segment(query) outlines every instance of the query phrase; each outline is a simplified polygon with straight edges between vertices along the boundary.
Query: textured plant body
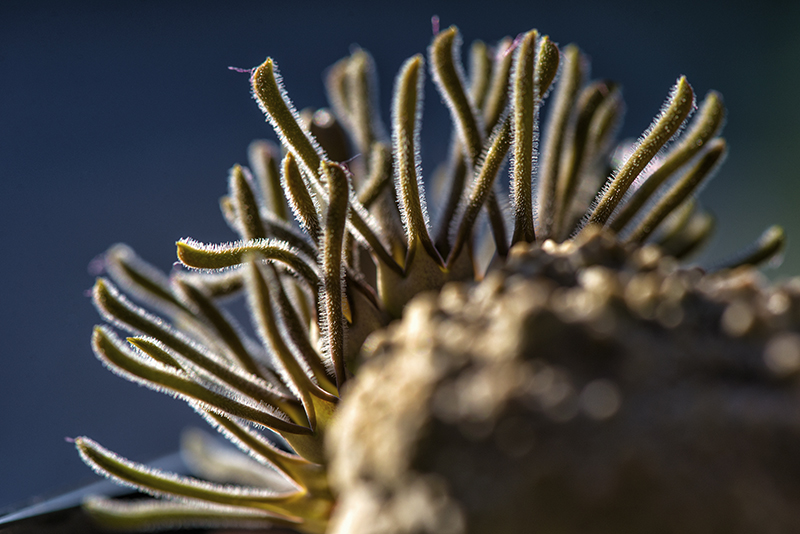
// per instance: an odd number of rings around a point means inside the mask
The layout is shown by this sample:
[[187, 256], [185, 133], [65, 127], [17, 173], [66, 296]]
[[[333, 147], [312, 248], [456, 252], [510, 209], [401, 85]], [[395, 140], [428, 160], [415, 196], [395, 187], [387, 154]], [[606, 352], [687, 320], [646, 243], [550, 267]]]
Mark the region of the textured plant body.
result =
[[516, 246], [506, 266], [477, 284], [450, 284], [438, 294], [421, 295], [410, 304], [403, 319], [371, 339], [369, 353], [329, 435], [332, 479], [341, 500], [333, 521], [335, 533], [626, 533], [793, 532], [800, 519], [800, 460], [800, 387], [800, 279], [770, 287], [758, 272], [748, 267], [718, 275], [683, 268], [652, 246], [631, 251], [603, 232], [560, 246]]

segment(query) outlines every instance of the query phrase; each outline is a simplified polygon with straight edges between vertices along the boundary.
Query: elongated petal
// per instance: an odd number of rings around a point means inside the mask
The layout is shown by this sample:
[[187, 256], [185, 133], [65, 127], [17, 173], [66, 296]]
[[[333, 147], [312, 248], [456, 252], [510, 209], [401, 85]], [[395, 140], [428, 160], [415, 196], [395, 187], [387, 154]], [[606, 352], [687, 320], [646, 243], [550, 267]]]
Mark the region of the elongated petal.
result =
[[83, 460], [99, 474], [110, 477], [122, 483], [156, 495], [171, 495], [225, 505], [265, 511], [298, 523], [302, 522], [302, 517], [312, 519], [329, 511], [312, 499], [304, 499], [303, 493], [278, 494], [258, 488], [240, 486], [236, 487], [218, 485], [187, 477], [178, 476], [132, 462], [120, 457], [87, 437], [79, 437], [74, 441]]
[[138, 357], [122, 345], [107, 328], [97, 327], [92, 340], [95, 354], [114, 371], [128, 379], [160, 391], [166, 390], [187, 400], [198, 401], [212, 410], [243, 418], [282, 432], [301, 434], [311, 434], [310, 429], [290, 422], [274, 415], [257, 402], [249, 401], [244, 397], [237, 399], [231, 398], [211, 390], [189, 378], [184, 372], [165, 366], [154, 361], [149, 362]]
[[368, 210], [361, 204], [353, 193], [350, 197], [348, 215], [348, 229], [359, 241], [363, 245], [373, 254], [376, 260], [386, 267], [397, 273], [402, 274], [403, 270], [388, 251], [387, 247], [382, 240], [382, 232], [379, 224], [370, 214]]
[[180, 363], [168, 349], [153, 338], [145, 336], [133, 336], [126, 339], [130, 345], [140, 350], [144, 354], [154, 360], [177, 370], [181, 369]]
[[305, 325], [296, 308], [297, 300], [293, 302], [286, 293], [284, 283], [279, 276], [274, 275], [275, 282], [273, 291], [271, 295], [275, 303], [275, 313], [280, 323], [283, 327], [283, 331], [288, 341], [294, 346], [302, 360], [306, 364], [321, 388], [332, 395], [338, 394], [335, 384], [331, 380], [320, 355], [312, 344], [308, 330], [307, 320]]
[[181, 367], [200, 369], [238, 391], [278, 407], [290, 415], [294, 414], [293, 400], [282, 395], [266, 382], [258, 377], [244, 372], [241, 368], [232, 366], [197, 346], [183, 335], [159, 318], [151, 315], [126, 300], [111, 283], [99, 278], [93, 290], [94, 302], [101, 314], [110, 321], [125, 329], [155, 338], [174, 351], [186, 361], [180, 361]]
[[[352, 134], [356, 142], [357, 149], [368, 158], [370, 148], [375, 141], [386, 138], [384, 128], [380, 120], [380, 115], [377, 100], [377, 85], [374, 61], [368, 52], [362, 49], [358, 49], [351, 55], [346, 71], [347, 95], [352, 127]], [[372, 167], [369, 161], [368, 169]]]
[[319, 207], [304, 181], [294, 156], [290, 153], [285, 156], [282, 164], [281, 181], [283, 187], [295, 218], [309, 235], [314, 243], [318, 243], [321, 233], [319, 221]]
[[280, 220], [288, 221], [288, 213], [287, 206], [280, 182], [279, 159], [278, 146], [268, 141], [258, 140], [252, 142], [248, 148], [248, 158], [249, 164], [257, 180], [263, 205]]
[[490, 51], [486, 44], [482, 41], [478, 40], [473, 42], [470, 47], [469, 62], [469, 70], [468, 81], [470, 99], [478, 110], [482, 110], [489, 91], [493, 66], [493, 60], [490, 55]]
[[233, 484], [263, 488], [278, 493], [289, 493], [298, 491], [300, 488], [278, 469], [257, 460], [250, 455], [243, 453], [230, 443], [221, 441], [218, 437], [198, 428], [190, 427], [181, 432], [180, 446], [181, 456], [192, 474], [210, 482], [225, 484]]
[[316, 258], [318, 253], [316, 245], [310, 241], [311, 236], [302, 232], [287, 222], [276, 218], [273, 214], [262, 212], [261, 215], [262, 222], [269, 237], [286, 242], [289, 246], [308, 258]]
[[179, 311], [191, 313], [172, 291], [167, 277], [157, 269], [143, 260], [129, 247], [123, 244], [116, 244], [107, 251], [104, 257], [106, 268], [114, 281], [128, 292], [134, 295], [146, 303], [169, 313]]
[[344, 330], [343, 299], [344, 299], [342, 262], [343, 244], [349, 197], [349, 186], [346, 174], [342, 168], [334, 164], [330, 165], [323, 163], [322, 170], [329, 187], [329, 203], [322, 251], [323, 261], [323, 291], [322, 308], [324, 315], [322, 327], [324, 331], [325, 351], [327, 358], [332, 362], [339, 390], [347, 379], [344, 358]]
[[475, 221], [485, 201], [491, 193], [495, 180], [510, 147], [510, 121], [505, 120], [493, 138], [490, 150], [486, 156], [471, 191], [457, 231], [454, 243], [447, 262], [448, 267], [452, 266], [470, 235]]
[[698, 113], [693, 120], [690, 129], [682, 135], [677, 145], [671, 149], [661, 164], [634, 193], [611, 222], [608, 226], [614, 231], [620, 231], [639, 211], [653, 194], [675, 171], [692, 158], [721, 130], [724, 120], [725, 112], [721, 96], [712, 90], [705, 98]]
[[516, 49], [512, 84], [513, 114], [512, 130], [513, 134], [512, 169], [512, 190], [515, 224], [511, 244], [521, 241], [528, 242], [535, 242], [532, 202], [532, 180], [534, 149], [534, 140], [536, 135], [535, 108], [536, 97], [534, 85], [535, 53], [538, 33], [535, 29], [523, 35]]
[[244, 256], [248, 254], [258, 254], [268, 260], [279, 262], [299, 274], [309, 285], [313, 290], [319, 286], [319, 276], [311, 262], [301, 257], [297, 251], [284, 242], [273, 239], [229, 243], [217, 245], [207, 245], [191, 239], [182, 239], [176, 243], [178, 259], [189, 268], [214, 270], [237, 266], [244, 263]]
[[[312, 389], [318, 387], [310, 381], [305, 368], [296, 359], [287, 345], [277, 324], [271, 301], [269, 285], [258, 265], [254, 257], [245, 267], [248, 303], [253, 321], [258, 333], [265, 345], [269, 347], [279, 363], [279, 367], [286, 382], [295, 396], [299, 398], [302, 402], [312, 430], [316, 427], [314, 406], [310, 398]], [[271, 278], [270, 282], [274, 285], [275, 279]]]
[[659, 201], [653, 208], [649, 210], [643, 220], [638, 224], [627, 238], [627, 242], [641, 242], [649, 236], [668, 215], [687, 199], [712, 172], [726, 154], [726, 145], [723, 139], [715, 139], [709, 146], [707, 151], [701, 158]]
[[465, 88], [463, 69], [458, 58], [460, 50], [461, 40], [456, 27], [452, 26], [438, 34], [429, 49], [430, 65], [432, 77], [438, 89], [449, 109], [460, 139], [466, 150], [466, 154], [471, 164], [475, 162], [479, 155], [482, 148], [484, 136], [484, 127], [478, 117], [474, 104], [470, 99]]
[[[485, 141], [485, 127], [482, 123], [482, 117], [478, 112], [474, 101], [467, 91], [459, 55], [461, 42], [457, 29], [453, 26], [437, 35], [429, 49], [431, 72], [438, 89], [449, 109], [457, 134], [458, 141], [452, 149], [450, 177], [450, 192], [441, 217], [439, 234], [436, 240], [437, 249], [444, 254], [449, 252], [450, 227], [462, 196], [466, 177], [478, 162]], [[485, 92], [488, 88], [488, 69], [484, 67], [483, 75], [476, 73], [481, 79], [482, 87], [475, 87], [476, 91]], [[488, 58], [484, 52], [483, 56], [489, 67]]]
[[560, 238], [571, 229], [567, 226], [570, 222], [571, 208], [580, 184], [581, 172], [584, 168], [591, 151], [587, 145], [590, 137], [590, 129], [596, 114], [604, 102], [614, 94], [614, 84], [603, 81], [597, 81], [590, 84], [581, 91], [575, 104], [576, 117], [571, 127], [565, 145], [559, 168], [556, 184], [553, 229], [554, 236]]
[[497, 255], [502, 258], [506, 258], [509, 248], [509, 243], [505, 217], [499, 201], [497, 197], [497, 193], [494, 190], [490, 191], [486, 202], [487, 212], [496, 248]]
[[579, 49], [574, 45], [568, 45], [564, 51], [564, 63], [560, 80], [557, 86], [552, 110], [548, 121], [544, 147], [539, 174], [538, 193], [537, 197], [538, 205], [540, 232], [543, 238], [547, 238], [551, 234], [554, 221], [556, 187], [562, 150], [565, 140], [568, 122], [580, 87], [587, 70], [587, 61], [582, 57]]
[[274, 466], [301, 487], [317, 495], [325, 495], [330, 493], [327, 482], [325, 467], [294, 454], [282, 451], [253, 429], [241, 422], [198, 408], [199, 413], [215, 428], [243, 451], [265, 465]]
[[510, 83], [509, 82], [512, 70], [514, 56], [512, 40], [509, 38], [505, 38], [496, 46], [495, 55], [494, 68], [488, 94], [483, 109], [483, 117], [485, 126], [488, 132], [494, 129], [507, 107]]
[[385, 139], [385, 131], [381, 122], [377, 97], [377, 81], [374, 62], [368, 51], [358, 48], [349, 56], [339, 61], [330, 68], [326, 77], [326, 87], [329, 99], [335, 112], [350, 135], [356, 148], [366, 159], [368, 169], [373, 168], [369, 152], [373, 142]]
[[358, 200], [362, 203], [365, 208], [370, 209], [373, 203], [377, 201], [380, 195], [389, 187], [392, 182], [391, 155], [390, 148], [383, 143], [377, 142], [372, 145], [370, 158], [373, 163], [370, 174], [358, 192]]
[[327, 159], [340, 162], [352, 160], [352, 154], [348, 137], [342, 125], [334, 114], [326, 108], [320, 108], [314, 111], [309, 108], [301, 113], [301, 117], [307, 127], [310, 134], [325, 154]]
[[451, 148], [450, 162], [446, 171], [439, 172], [436, 180], [441, 180], [442, 184], [436, 184], [436, 187], [449, 189], [446, 202], [440, 209], [439, 227], [435, 241], [436, 248], [443, 254], [449, 254], [453, 221], [456, 216], [459, 205], [463, 199], [468, 169], [468, 165], [461, 142], [455, 142]]
[[534, 73], [534, 84], [536, 92], [536, 98], [539, 103], [546, 97], [558, 73], [560, 61], [560, 51], [555, 43], [550, 40], [549, 36], [545, 35], [539, 40], [536, 58], [536, 67]]
[[185, 272], [175, 273], [173, 276], [202, 289], [212, 298], [227, 297], [235, 294], [242, 290], [243, 284], [240, 270], [232, 270], [216, 272]]
[[397, 192], [409, 248], [411, 254], [417, 243], [421, 243], [430, 256], [443, 264], [430, 238], [427, 225], [428, 221], [424, 198], [424, 189], [421, 177], [419, 148], [418, 147], [424, 75], [422, 69], [424, 59], [417, 54], [405, 62], [396, 79], [394, 98], [392, 112], [392, 126], [393, 148], [395, 159], [395, 175]]
[[340, 120], [344, 123], [346, 128], [351, 129], [351, 116], [350, 101], [348, 94], [347, 68], [351, 60], [349, 56], [341, 59], [328, 68], [325, 78], [325, 84], [328, 100], [334, 112]]
[[197, 308], [200, 314], [205, 317], [237, 362], [248, 372], [260, 377], [263, 371], [246, 348], [241, 336], [224, 312], [217, 307], [211, 299], [198, 288], [177, 278], [175, 284]]
[[513, 80], [513, 133], [514, 139], [512, 163], [512, 189], [515, 227], [512, 237], [512, 245], [519, 241], [532, 242], [536, 240], [533, 215], [532, 183], [538, 161], [539, 117], [539, 107], [558, 70], [559, 51], [546, 35], [540, 38], [534, 29], [523, 36], [516, 52]]
[[270, 57], [254, 71], [251, 81], [254, 93], [261, 108], [278, 134], [282, 143], [291, 151], [308, 174], [319, 179], [318, 168], [323, 155], [311, 136], [306, 133], [300, 125], [299, 116], [283, 88], [281, 79], [276, 66]]
[[784, 229], [777, 225], [773, 225], [763, 232], [759, 238], [750, 246], [729, 260], [716, 265], [709, 270], [714, 271], [720, 271], [730, 269], [734, 269], [743, 266], [750, 265], [755, 266], [770, 260], [779, 255], [786, 245], [786, 237]]
[[694, 107], [694, 92], [685, 77], [681, 77], [674, 86], [667, 101], [658, 118], [645, 134], [636, 149], [606, 188], [598, 203], [587, 220], [587, 224], [594, 225], [604, 225], [612, 214], [634, 180], [656, 154], [679, 129], [691, 111]]
[[613, 88], [608, 96], [600, 104], [591, 121], [587, 143], [587, 160], [595, 159], [594, 164], [601, 163], [605, 165], [605, 161], [597, 162], [597, 158], [605, 158], [608, 153], [621, 122], [625, 107], [620, 88]]
[[676, 258], [682, 260], [689, 256], [697, 250], [707, 241], [714, 229], [716, 222], [715, 218], [711, 214], [700, 209], [696, 209], [689, 214], [685, 223], [681, 225], [673, 232], [665, 232], [665, 236], [657, 241], [658, 244], [666, 254]]
[[238, 221], [238, 229], [240, 237], [244, 240], [263, 239], [268, 237], [260, 215], [260, 209], [250, 181], [242, 166], [236, 165], [231, 170], [229, 177], [229, 192]]

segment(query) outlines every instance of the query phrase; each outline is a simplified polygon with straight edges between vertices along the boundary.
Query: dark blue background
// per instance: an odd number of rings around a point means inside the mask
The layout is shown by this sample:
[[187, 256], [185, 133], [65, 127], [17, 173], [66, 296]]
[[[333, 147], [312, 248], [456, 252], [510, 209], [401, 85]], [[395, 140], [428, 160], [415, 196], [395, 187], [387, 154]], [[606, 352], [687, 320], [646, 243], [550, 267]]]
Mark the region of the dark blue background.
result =
[[[250, 96], [247, 75], [227, 70], [227, 66], [253, 67], [272, 55], [280, 66], [289, 93], [299, 108], [325, 104], [320, 73], [357, 43], [371, 51], [378, 62], [385, 118], [394, 73], [404, 59], [425, 49], [431, 38], [430, 16], [437, 12], [444, 26], [458, 23], [467, 42], [477, 38], [492, 41], [537, 27], [559, 43], [577, 42], [593, 58], [593, 75], [622, 82], [629, 107], [622, 135], [635, 137], [648, 126], [677, 76], [685, 73], [700, 96], [713, 87], [723, 93], [730, 111], [726, 134], [732, 150], [725, 166], [701, 197], [719, 217], [720, 231], [709, 252], [717, 258], [754, 239], [769, 223], [781, 222], [795, 239], [800, 233], [797, 178], [800, 105], [796, 96], [800, 74], [800, 9], [762, 2], [720, 9], [703, 2], [612, 2], [428, 2], [418, 5], [408, 2], [227, 2], [226, 6], [196, 2], [113, 2], [53, 4], [4, 0], [0, 5], [0, 275], [3, 285], [0, 308], [0, 506], [66, 488], [92, 476], [63, 437], [87, 434], [119, 453], [141, 462], [175, 449], [181, 427], [202, 422], [184, 404], [126, 382], [103, 369], [90, 352], [89, 335], [98, 318], [85, 294], [94, 280], [86, 269], [91, 259], [119, 240], [130, 244], [143, 256], [167, 271], [174, 260], [174, 241], [186, 235], [209, 242], [232, 239], [216, 208], [231, 164], [244, 161], [249, 141], [273, 135]], [[423, 130], [424, 169], [429, 171], [446, 152], [449, 129], [446, 111], [429, 85]], [[800, 273], [800, 251], [790, 245], [784, 265], [770, 276]]]

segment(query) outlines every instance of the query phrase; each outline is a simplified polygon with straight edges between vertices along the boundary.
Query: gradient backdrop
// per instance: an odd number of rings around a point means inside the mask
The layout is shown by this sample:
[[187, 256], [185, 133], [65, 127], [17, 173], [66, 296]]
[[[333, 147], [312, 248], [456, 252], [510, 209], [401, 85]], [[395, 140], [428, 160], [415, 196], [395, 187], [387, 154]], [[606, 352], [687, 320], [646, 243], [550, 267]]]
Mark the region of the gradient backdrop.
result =
[[[325, 104], [320, 73], [357, 43], [372, 52], [378, 62], [385, 119], [394, 72], [406, 57], [425, 50], [431, 38], [430, 15], [439, 14], [443, 27], [458, 23], [467, 42], [479, 38], [490, 42], [537, 27], [559, 43], [577, 42], [593, 58], [593, 75], [622, 82], [629, 107], [622, 135], [636, 137], [647, 127], [678, 75], [686, 74], [700, 97], [712, 87], [723, 93], [730, 111], [726, 134], [732, 150], [724, 168], [702, 194], [703, 202], [718, 215], [720, 229], [708, 253], [719, 258], [750, 242], [770, 223], [784, 224], [793, 238], [782, 266], [769, 274], [775, 278], [800, 272], [800, 218], [798, 200], [800, 43], [798, 2], [731, 4], [722, 10], [703, 2], [629, 2], [471, 2], [270, 2], [77, 2], [55, 4], [3, 0], [0, 8], [0, 276], [4, 284], [0, 300], [0, 507], [63, 490], [94, 477], [63, 438], [86, 434], [129, 458], [144, 461], [174, 450], [182, 427], [203, 422], [184, 404], [124, 381], [103, 369], [89, 350], [90, 331], [98, 318], [86, 294], [94, 281], [86, 266], [111, 244], [122, 240], [165, 271], [173, 264], [175, 239], [188, 235], [209, 243], [233, 238], [216, 207], [231, 164], [245, 161], [247, 144], [254, 138], [274, 136], [249, 94], [247, 75], [228, 70], [228, 66], [253, 67], [272, 55], [280, 66], [288, 91], [299, 108]], [[446, 151], [449, 134], [448, 115], [429, 83], [423, 127], [423, 169], [429, 172]]]

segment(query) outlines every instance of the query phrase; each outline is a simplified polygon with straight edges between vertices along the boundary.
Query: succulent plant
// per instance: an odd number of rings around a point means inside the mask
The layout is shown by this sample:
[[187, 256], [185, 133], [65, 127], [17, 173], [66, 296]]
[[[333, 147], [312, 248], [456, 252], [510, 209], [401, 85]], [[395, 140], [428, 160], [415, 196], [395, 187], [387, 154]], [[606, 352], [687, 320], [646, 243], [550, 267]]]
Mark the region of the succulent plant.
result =
[[[535, 30], [490, 47], [478, 41], [470, 48], [469, 77], [461, 66], [459, 32], [453, 27], [437, 33], [428, 51], [428, 69], [450, 112], [454, 130], [450, 157], [429, 184], [439, 192], [434, 226], [429, 218], [420, 163], [419, 137], [425, 60], [419, 54], [405, 61], [395, 81], [390, 140], [380, 120], [373, 59], [361, 48], [331, 67], [325, 79], [332, 109], [298, 113], [288, 97], [274, 61], [268, 58], [251, 76], [253, 94], [280, 139], [281, 149], [263, 140], [250, 145], [250, 166], [232, 168], [221, 211], [240, 240], [216, 246], [182, 238], [176, 245], [181, 266], [166, 277], [122, 244], [112, 247], [104, 257], [109, 278], [98, 279], [93, 291], [95, 305], [111, 326], [97, 326], [92, 343], [96, 355], [111, 370], [132, 381], [185, 400], [244, 454], [221, 451], [201, 436], [190, 434], [184, 447], [200, 479], [165, 473], [121, 458], [90, 439], [76, 438], [79, 454], [96, 472], [160, 498], [135, 501], [89, 500], [85, 507], [98, 521], [117, 528], [148, 529], [170, 526], [284, 526], [308, 533], [328, 532], [332, 512], [342, 517], [336, 528], [345, 533], [349, 516], [337, 494], [364, 472], [341, 473], [350, 465], [346, 451], [334, 460], [337, 486], [330, 487], [326, 436], [334, 425], [333, 451], [347, 443], [347, 422], [355, 420], [353, 436], [363, 436], [370, 412], [357, 377], [363, 364], [374, 377], [385, 358], [386, 336], [403, 328], [391, 325], [418, 294], [434, 291], [444, 298], [486, 278], [479, 288], [520, 262], [520, 255], [558, 256], [559, 247], [583, 250], [599, 239], [618, 256], [616, 269], [658, 248], [657, 255], [682, 260], [699, 247], [713, 229], [713, 220], [692, 198], [723, 160], [727, 146], [719, 136], [725, 113], [720, 95], [710, 91], [695, 114], [695, 94], [684, 77], [678, 79], [658, 116], [635, 144], [617, 147], [614, 136], [624, 110], [620, 90], [613, 82], [588, 80], [588, 60], [574, 44], [561, 49]], [[783, 245], [783, 231], [773, 227], [749, 250], [714, 271], [756, 264], [774, 256]], [[592, 262], [572, 263], [550, 281], [563, 289], [560, 307], [570, 312], [569, 287], [590, 276]], [[385, 385], [398, 404], [397, 417], [412, 417], [404, 406], [429, 398]], [[251, 325], [240, 325], [225, 303], [243, 295]], [[539, 112], [551, 88], [554, 94], [540, 154]], [[612, 274], [615, 298], [625, 294], [637, 278]], [[622, 395], [611, 382], [599, 382], [598, 394]], [[351, 395], [359, 400], [339, 422], [336, 415]], [[418, 426], [407, 421], [395, 430], [411, 439]], [[407, 384], [415, 375], [401, 366], [395, 385]], [[509, 160], [508, 200], [499, 176]], [[165, 316], [156, 316], [128, 299], [122, 291]], [[376, 394], [385, 410], [392, 410], [392, 399]], [[521, 276], [533, 279], [543, 273], [534, 269]], [[131, 333], [126, 344], [115, 330]]]

